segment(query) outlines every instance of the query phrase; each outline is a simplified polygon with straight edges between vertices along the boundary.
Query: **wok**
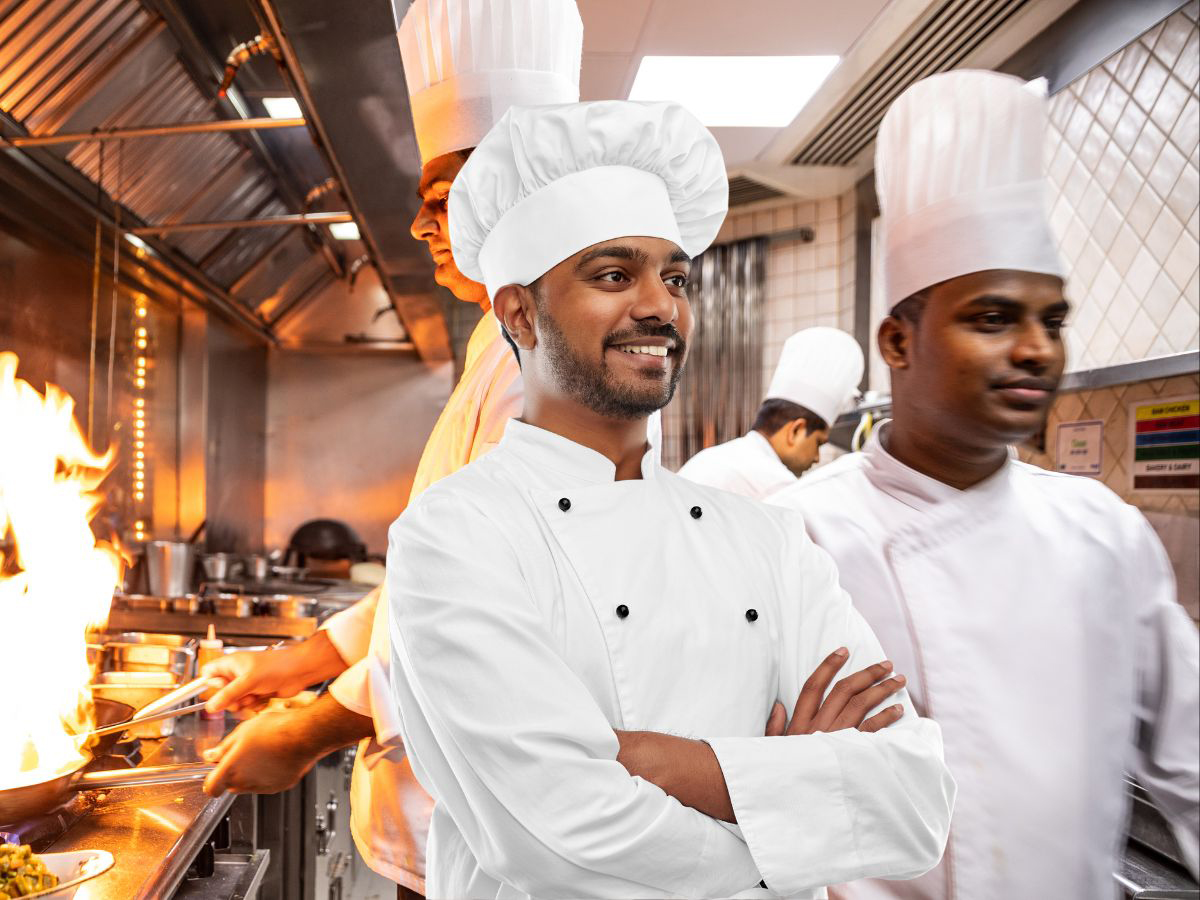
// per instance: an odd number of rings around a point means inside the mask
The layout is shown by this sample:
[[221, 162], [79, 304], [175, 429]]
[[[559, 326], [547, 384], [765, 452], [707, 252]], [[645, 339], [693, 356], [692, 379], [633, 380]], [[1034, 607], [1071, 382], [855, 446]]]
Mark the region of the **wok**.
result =
[[[93, 738], [93, 742], [84, 752], [90, 756], [72, 770], [39, 782], [0, 789], [0, 823], [14, 823], [54, 809], [66, 800], [70, 794], [83, 790], [107, 790], [111, 788], [201, 780], [215, 767], [211, 764], [189, 764], [89, 772], [82, 771], [92, 759], [107, 752], [120, 737], [120, 732]], [[97, 726], [115, 724], [129, 718], [133, 711], [129, 705], [109, 700], [94, 700]]]

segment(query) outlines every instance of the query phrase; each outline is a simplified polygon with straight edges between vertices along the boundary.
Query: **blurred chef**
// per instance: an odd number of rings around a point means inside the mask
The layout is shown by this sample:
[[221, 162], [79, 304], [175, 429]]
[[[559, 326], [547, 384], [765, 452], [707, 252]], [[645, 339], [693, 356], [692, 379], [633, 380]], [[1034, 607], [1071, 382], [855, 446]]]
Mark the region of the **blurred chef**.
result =
[[[399, 738], [394, 705], [388, 694], [386, 604], [378, 604], [378, 590], [348, 610], [332, 618], [317, 635], [299, 645], [265, 653], [233, 655], [209, 670], [230, 680], [209, 705], [213, 709], [241, 707], [270, 696], [290, 696], [311, 684], [337, 676], [328, 694], [309, 707], [256, 717], [239, 727], [212, 756], [222, 763], [206, 784], [206, 789], [268, 792], [287, 789], [324, 754], [362, 738], [352, 780], [351, 830], [359, 850], [372, 868], [413, 892], [424, 892], [424, 855], [431, 801], [413, 778]], [[395, 1], [393, 9], [402, 14], [398, 34], [419, 150], [424, 164], [418, 191], [421, 206], [411, 226], [413, 237], [426, 242], [436, 267], [435, 279], [463, 301], [491, 309], [484, 286], [461, 275], [449, 247], [446, 200], [452, 182], [476, 143], [512, 103], [539, 105], [577, 101], [583, 27], [574, 0], [496, 0], [483, 4], [462, 0], [418, 0], [410, 5]], [[438, 420], [421, 456], [409, 502], [433, 483], [496, 446], [507, 421], [522, 410], [520, 369], [493, 316], [484, 314], [468, 342], [463, 375]], [[379, 617], [382, 645], [370, 654], [372, 624]]]
[[849, 334], [831, 327], [814, 327], [797, 332], [787, 339], [769, 388], [748, 434], [698, 452], [679, 471], [680, 475], [692, 481], [760, 500], [791, 484], [818, 461], [820, 447], [827, 442], [830, 426], [852, 401], [864, 369], [862, 349]]
[[1197, 860], [1200, 680], [1197, 630], [1177, 603], [1170, 563], [1147, 521], [1100, 482], [1023, 465], [1008, 448], [1042, 430], [1065, 364], [1063, 275], [1045, 212], [1043, 153], [1047, 114], [1044, 86], [989, 72], [955, 71], [918, 82], [898, 98], [882, 122], [877, 144], [876, 177], [882, 212], [883, 279], [890, 314], [878, 328], [878, 346], [891, 371], [893, 419], [874, 433], [863, 453], [844, 456], [769, 502], [801, 510], [812, 538], [832, 554], [855, 603], [910, 680], [915, 705], [944, 728], [947, 761], [960, 786], [949, 846], [940, 869], [908, 884], [863, 881], [838, 890], [852, 898], [1103, 898], [1117, 895], [1113, 877], [1129, 807], [1122, 772], [1132, 772], [1164, 811], [1194, 874]]
[[[723, 159], [712, 135], [678, 104], [615, 101], [510, 110], [474, 151], [450, 192], [450, 227], [460, 270], [486, 285], [498, 316], [520, 352], [525, 388], [524, 415], [509, 422], [499, 448], [423, 492], [390, 529], [387, 584], [393, 657], [392, 678], [413, 771], [436, 799], [429, 841], [428, 891], [436, 897], [730, 897], [766, 881], [777, 895], [818, 896], [821, 885], [852, 871], [910, 878], [939, 858], [953, 794], [934, 725], [913, 716], [874, 639], [852, 609], [827, 558], [805, 537], [798, 517], [682, 479], [659, 466], [647, 440], [647, 418], [671, 399], [693, 327], [686, 289], [691, 258], [709, 246], [725, 214], [728, 194]], [[801, 686], [823, 662], [866, 670], [867, 692], [847, 705], [844, 685], [830, 695], [853, 720], [763, 736], [776, 700], [808, 722]]]

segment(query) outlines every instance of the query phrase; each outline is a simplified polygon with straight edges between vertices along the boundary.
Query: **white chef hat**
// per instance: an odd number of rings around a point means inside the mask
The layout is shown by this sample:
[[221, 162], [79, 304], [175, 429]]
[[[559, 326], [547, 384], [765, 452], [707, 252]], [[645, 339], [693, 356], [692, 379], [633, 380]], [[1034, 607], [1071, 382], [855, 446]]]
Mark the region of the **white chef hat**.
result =
[[[448, 152], [474, 147], [510, 106], [567, 103], [578, 101], [583, 26], [574, 0], [414, 0], [398, 25], [398, 36], [418, 145], [423, 164]], [[401, 0], [392, 0], [394, 12], [400, 13]]]
[[957, 70], [932, 76], [910, 86], [895, 101], [882, 119], [877, 141], [875, 177], [882, 215], [884, 295], [888, 309], [912, 294], [953, 277], [990, 269], [1008, 269], [1064, 276], [1048, 220], [1044, 154], [1048, 116], [1045, 79], [1027, 83], [1018, 78], [989, 71]]
[[663, 102], [603, 101], [575, 104], [511, 109], [478, 145], [452, 184], [449, 201], [449, 223], [452, 254], [461, 273], [485, 285], [490, 297], [507, 284], [528, 285], [562, 261], [596, 243], [624, 236], [658, 237], [672, 241], [693, 258], [707, 248], [717, 234], [728, 207], [728, 185], [721, 151], [713, 135], [681, 105]]
[[782, 399], [803, 406], [822, 418], [828, 425], [832, 425], [842, 411], [848, 409], [855, 396], [864, 371], [864, 356], [858, 342], [847, 332], [832, 327], [812, 327], [795, 333], [786, 340], [765, 399]]

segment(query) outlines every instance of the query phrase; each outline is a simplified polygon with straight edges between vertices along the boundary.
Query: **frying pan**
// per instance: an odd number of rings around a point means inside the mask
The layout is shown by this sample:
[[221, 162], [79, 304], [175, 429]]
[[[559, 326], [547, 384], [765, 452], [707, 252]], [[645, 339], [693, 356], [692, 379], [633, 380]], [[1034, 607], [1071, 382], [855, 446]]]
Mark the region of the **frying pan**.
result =
[[[92, 759], [107, 752], [120, 736], [118, 732], [97, 737], [85, 753], [91, 755], [72, 770], [40, 782], [0, 789], [0, 823], [14, 823], [56, 808], [72, 793], [82, 790], [106, 790], [119, 787], [159, 784], [201, 780], [215, 767], [211, 764], [189, 764], [89, 772], [81, 771]], [[94, 700], [97, 725], [115, 724], [129, 718], [133, 710], [129, 705], [109, 700]]]

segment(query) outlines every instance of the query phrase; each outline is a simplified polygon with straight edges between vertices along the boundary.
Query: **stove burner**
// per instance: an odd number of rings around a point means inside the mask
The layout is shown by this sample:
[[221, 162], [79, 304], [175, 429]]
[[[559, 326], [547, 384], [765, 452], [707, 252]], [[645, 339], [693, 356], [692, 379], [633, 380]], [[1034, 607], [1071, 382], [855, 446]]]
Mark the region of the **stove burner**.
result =
[[80, 819], [93, 809], [96, 801], [94, 795], [88, 792], [80, 792], [74, 794], [57, 808], [41, 815], [30, 817], [20, 822], [0, 825], [0, 842], [31, 845], [33, 852], [38, 853], [44, 852]]

